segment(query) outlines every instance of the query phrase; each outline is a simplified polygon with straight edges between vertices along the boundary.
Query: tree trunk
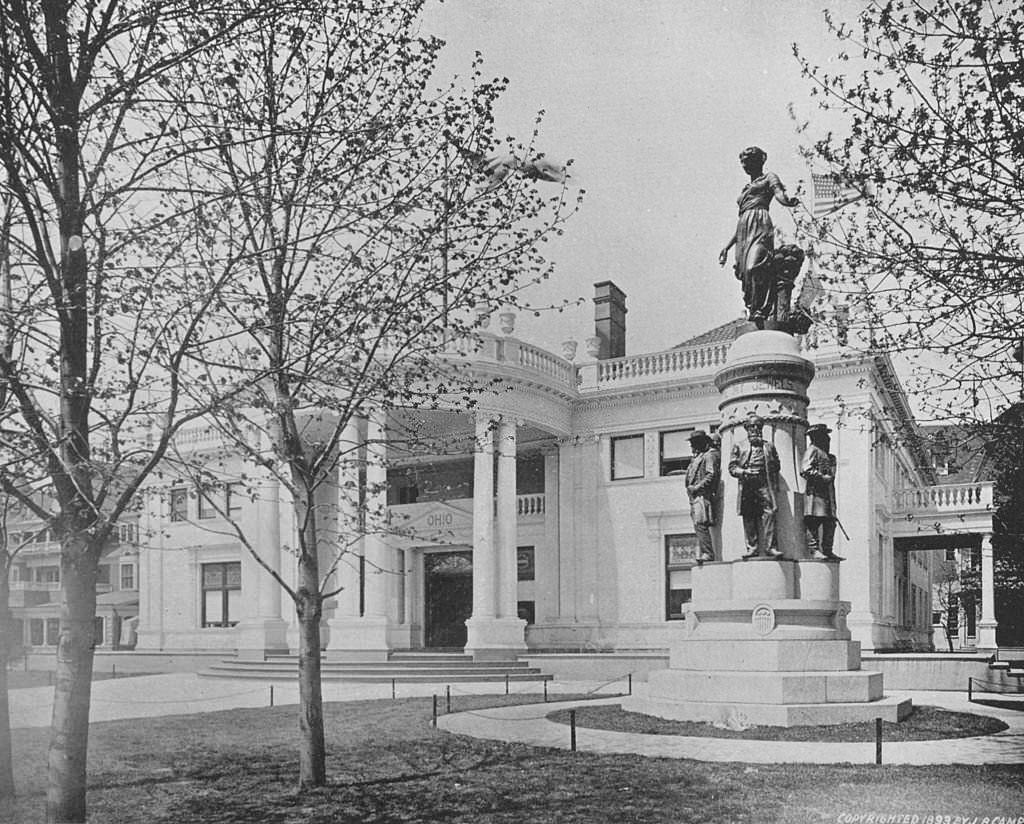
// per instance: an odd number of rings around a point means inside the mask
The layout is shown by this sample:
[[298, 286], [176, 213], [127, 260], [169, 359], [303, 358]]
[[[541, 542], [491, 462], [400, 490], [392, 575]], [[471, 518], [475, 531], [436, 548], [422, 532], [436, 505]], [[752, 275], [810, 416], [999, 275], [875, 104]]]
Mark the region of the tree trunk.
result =
[[[314, 568], [312, 587], [306, 580], [302, 581], [298, 594], [297, 611], [299, 622], [299, 705], [300, 719], [299, 782], [300, 788], [318, 787], [326, 785], [325, 745], [322, 697], [320, 627], [322, 602]], [[309, 577], [308, 563], [300, 559], [300, 576], [304, 579]]]
[[82, 539], [68, 538], [62, 553], [61, 571], [64, 600], [61, 607], [60, 630], [56, 664], [56, 676], [50, 745], [48, 757], [48, 781], [46, 819], [49, 824], [78, 824], [86, 821], [86, 764], [89, 716], [94, 655], [94, 622], [96, 610], [97, 562]]
[[8, 799], [13, 797], [15, 792], [13, 770], [8, 684], [8, 667], [15, 640], [13, 636], [13, 619], [9, 607], [10, 590], [8, 569], [4, 569], [0, 586], [0, 799]]

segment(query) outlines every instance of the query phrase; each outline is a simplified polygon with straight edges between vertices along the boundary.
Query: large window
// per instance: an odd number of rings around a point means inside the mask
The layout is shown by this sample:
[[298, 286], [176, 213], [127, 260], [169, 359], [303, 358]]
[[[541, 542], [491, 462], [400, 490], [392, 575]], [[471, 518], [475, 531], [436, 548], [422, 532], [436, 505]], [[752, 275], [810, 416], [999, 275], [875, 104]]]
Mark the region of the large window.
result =
[[611, 439], [611, 474], [612, 480], [617, 480], [633, 478], [642, 478], [644, 474], [644, 435], [636, 435], [635, 436], [617, 437]]
[[60, 583], [60, 567], [56, 565], [49, 565], [35, 568], [35, 581], [43, 583]]
[[200, 491], [198, 495], [198, 518], [203, 520], [212, 519], [218, 516], [218, 511], [208, 496], [213, 493]]
[[170, 492], [170, 517], [171, 521], [184, 521], [188, 518], [187, 503], [188, 497], [187, 490], [183, 487], [173, 487]]
[[232, 627], [238, 622], [241, 597], [241, 562], [202, 564], [202, 627]]
[[695, 564], [699, 548], [697, 536], [693, 534], [671, 534], [665, 536], [666, 570], [666, 620], [685, 620], [685, 604], [692, 600], [691, 569]]
[[120, 588], [123, 590], [132, 590], [136, 588], [135, 579], [135, 568], [134, 564], [122, 564], [120, 568]]
[[532, 546], [521, 546], [517, 548], [517, 580], [522, 581], [533, 581], [535, 578], [535, 548]]
[[660, 433], [660, 451], [659, 474], [663, 476], [685, 472], [692, 458], [692, 452], [690, 448], [689, 438], [692, 430], [678, 430]]
[[243, 484], [238, 482], [228, 483], [225, 488], [225, 504], [227, 513], [229, 517], [237, 514], [242, 511], [245, 494], [245, 488]]

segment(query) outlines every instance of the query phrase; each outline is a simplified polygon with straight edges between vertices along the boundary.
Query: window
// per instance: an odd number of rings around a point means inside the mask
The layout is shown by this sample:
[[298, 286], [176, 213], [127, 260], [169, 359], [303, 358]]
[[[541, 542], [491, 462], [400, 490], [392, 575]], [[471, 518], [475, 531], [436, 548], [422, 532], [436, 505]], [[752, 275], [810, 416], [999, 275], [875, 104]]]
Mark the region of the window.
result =
[[417, 503], [419, 498], [419, 490], [417, 486], [413, 485], [399, 487], [397, 490], [397, 504], [410, 504]]
[[51, 646], [57, 646], [59, 641], [59, 631], [60, 623], [58, 618], [49, 618], [45, 620], [46, 628], [46, 645]]
[[692, 458], [692, 454], [689, 442], [690, 431], [681, 430], [660, 433], [660, 475], [664, 476], [685, 472]]
[[135, 569], [134, 564], [122, 564], [120, 568], [120, 588], [123, 590], [131, 590], [135, 589]]
[[522, 581], [531, 581], [535, 580], [535, 548], [532, 546], [517, 547], [517, 580]]
[[94, 619], [94, 642], [96, 646], [101, 646], [104, 642], [104, 620], [101, 616]]
[[242, 510], [245, 492], [243, 484], [236, 482], [227, 484], [225, 490], [225, 506], [228, 516], [240, 513]]
[[241, 562], [202, 564], [202, 627], [229, 627], [237, 624], [241, 598]]
[[693, 534], [673, 534], [665, 536], [666, 568], [666, 620], [685, 620], [684, 605], [692, 599], [691, 576], [690, 570], [695, 563], [699, 548], [697, 537]]
[[216, 518], [218, 515], [216, 508], [208, 496], [211, 492], [201, 491], [198, 494], [198, 518], [203, 520]]
[[611, 474], [612, 480], [618, 480], [632, 478], [640, 478], [644, 476], [644, 435], [636, 435], [635, 436], [617, 437], [611, 439]]
[[170, 494], [170, 517], [171, 521], [183, 521], [187, 519], [187, 490], [182, 487], [176, 487], [171, 489]]
[[29, 625], [30, 633], [30, 642], [32, 646], [40, 646], [44, 645], [45, 639], [45, 625], [43, 619], [30, 619]]
[[526, 621], [527, 625], [531, 625], [535, 624], [535, 601], [517, 601], [517, 612], [518, 618]]
[[35, 578], [36, 582], [49, 583], [60, 583], [60, 566], [52, 565], [54, 566], [43, 566], [35, 568]]

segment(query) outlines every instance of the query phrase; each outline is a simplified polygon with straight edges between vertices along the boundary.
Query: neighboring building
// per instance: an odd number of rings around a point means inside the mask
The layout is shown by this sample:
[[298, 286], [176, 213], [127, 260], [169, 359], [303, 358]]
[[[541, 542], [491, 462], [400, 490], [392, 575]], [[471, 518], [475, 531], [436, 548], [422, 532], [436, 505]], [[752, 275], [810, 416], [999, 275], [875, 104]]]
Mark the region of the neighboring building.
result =
[[[334, 581], [342, 590], [325, 608], [323, 637], [328, 656], [381, 658], [393, 649], [464, 648], [480, 657], [509, 655], [527, 649], [665, 649], [683, 624], [696, 546], [681, 475], [689, 460], [688, 433], [697, 428], [714, 431], [720, 419], [713, 376], [724, 364], [731, 342], [748, 326], [739, 320], [660, 353], [625, 355], [625, 296], [612, 283], [597, 284], [595, 335], [577, 363], [571, 342], [562, 357], [515, 338], [506, 317], [502, 333], [482, 332], [482, 347], [470, 358], [475, 371], [502, 379], [508, 391], [482, 396], [476, 411], [416, 411], [384, 421], [373, 418], [349, 429], [349, 440], [368, 439], [371, 459], [382, 437], [413, 426], [447, 445], [431, 454], [411, 454], [396, 435], [387, 444], [387, 504], [392, 533], [367, 535], [342, 558]], [[950, 534], [979, 548], [981, 569], [991, 577], [991, 484], [948, 484], [934, 471], [889, 360], [855, 354], [824, 331], [801, 342], [818, 370], [811, 386], [809, 420], [829, 424], [838, 461], [837, 489], [842, 527], [835, 546], [843, 561], [841, 597], [853, 604], [847, 623], [864, 650], [931, 649], [935, 550], [948, 550]], [[293, 608], [282, 590], [244, 548], [235, 527], [249, 538], [265, 563], [292, 581], [293, 514], [279, 485], [225, 452], [215, 431], [197, 426], [182, 432], [175, 449], [214, 462], [225, 485], [200, 494], [186, 482], [156, 481], [147, 489], [141, 524], [139, 650], [224, 650], [256, 656], [297, 646]], [[376, 468], [369, 467], [323, 492], [317, 511], [328, 531], [357, 507], [339, 489], [363, 489], [372, 510]], [[981, 647], [995, 646], [983, 603], [974, 642]], [[723, 501], [724, 518], [735, 518], [735, 501]], [[724, 547], [725, 559], [738, 558], [743, 547]]]
[[[8, 511], [5, 527], [9, 552], [19, 547], [10, 571], [11, 610], [15, 623], [14, 637], [20, 639], [23, 647], [38, 649], [55, 648], [58, 642], [61, 587], [60, 544], [51, 531], [32, 512], [13, 504]], [[96, 646], [100, 649], [124, 649], [134, 647], [139, 598], [139, 550], [137, 538], [137, 525], [132, 521], [117, 526], [99, 564], [97, 590]], [[48, 499], [41, 493], [37, 493], [41, 506], [48, 508]]]

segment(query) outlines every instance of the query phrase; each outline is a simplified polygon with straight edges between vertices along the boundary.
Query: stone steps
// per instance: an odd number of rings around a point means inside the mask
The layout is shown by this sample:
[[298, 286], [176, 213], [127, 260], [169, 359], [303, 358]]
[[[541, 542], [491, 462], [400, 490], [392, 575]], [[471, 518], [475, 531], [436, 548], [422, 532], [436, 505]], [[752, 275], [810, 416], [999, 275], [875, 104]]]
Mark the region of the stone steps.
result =
[[[377, 662], [355, 661], [350, 662], [322, 660], [321, 665], [321, 680], [367, 683], [442, 683], [495, 682], [539, 682], [552, 680], [552, 676], [522, 661], [474, 661], [471, 656], [459, 654], [415, 653], [394, 654], [389, 660]], [[198, 673], [205, 677], [252, 679], [294, 679], [297, 673], [298, 657], [293, 655], [271, 655], [265, 660], [225, 659]]]

